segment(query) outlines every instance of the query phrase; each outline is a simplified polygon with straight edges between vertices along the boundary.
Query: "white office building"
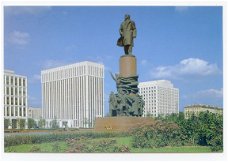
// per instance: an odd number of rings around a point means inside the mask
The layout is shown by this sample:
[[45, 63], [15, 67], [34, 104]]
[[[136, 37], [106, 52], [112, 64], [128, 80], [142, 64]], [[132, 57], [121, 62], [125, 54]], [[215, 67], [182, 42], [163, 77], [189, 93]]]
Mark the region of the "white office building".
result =
[[165, 115], [175, 113], [179, 113], [179, 89], [175, 88], [171, 82], [167, 80], [155, 80], [157, 81], [153, 81], [143, 82], [139, 83], [139, 92], [140, 94], [143, 98], [145, 102], [144, 111], [144, 115], [142, 116], [153, 116], [157, 117], [159, 115]]
[[23, 125], [24, 128], [26, 128], [28, 102], [27, 97], [28, 99], [27, 92], [27, 77], [25, 76], [19, 75], [14, 73], [14, 71], [9, 70], [5, 70], [4, 73], [4, 119], [9, 120], [8, 122], [9, 124], [8, 128], [19, 128]]
[[42, 111], [41, 110], [43, 109], [39, 108], [29, 107], [28, 110], [28, 118], [31, 118], [37, 121], [42, 118]]
[[82, 62], [64, 66], [46, 70], [41, 71], [42, 95], [42, 116], [46, 121], [46, 126], [51, 128], [51, 121], [56, 119], [60, 127], [63, 127], [63, 123], [67, 123], [68, 127], [77, 128], [90, 128], [94, 126], [94, 122], [96, 117], [104, 117], [104, 65], [92, 62], [84, 61], [86, 62]]

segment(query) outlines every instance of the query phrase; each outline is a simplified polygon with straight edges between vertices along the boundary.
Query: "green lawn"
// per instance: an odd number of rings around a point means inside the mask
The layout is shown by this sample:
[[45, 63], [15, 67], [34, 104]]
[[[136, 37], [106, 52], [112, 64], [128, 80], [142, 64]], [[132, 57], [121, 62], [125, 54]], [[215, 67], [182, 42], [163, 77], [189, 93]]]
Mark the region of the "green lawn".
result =
[[[121, 146], [127, 146], [130, 150], [131, 153], [207, 153], [211, 152], [210, 148], [209, 147], [199, 146], [186, 146], [176, 147], [172, 147], [152, 148], [132, 148], [131, 143], [132, 137], [117, 137], [113, 138], [110, 138], [116, 140], [116, 145]], [[26, 144], [14, 146], [7, 147], [5, 148], [5, 152], [14, 152], [23, 153], [34, 152], [53, 153], [62, 153], [66, 152], [69, 148], [68, 144], [64, 141], [59, 141], [61, 142], [44, 143], [40, 144]], [[88, 144], [90, 145], [92, 143], [99, 144], [99, 142], [106, 139], [111, 139], [109, 138], [100, 138], [96, 139], [89, 139], [84, 142], [84, 144]]]
[[51, 153], [55, 152], [60, 153], [64, 153], [68, 147], [66, 142], [64, 141], [60, 142], [45, 143], [37, 144], [25, 144], [13, 146], [7, 147], [5, 148], [5, 152], [14, 152], [21, 153], [36, 152]]
[[211, 152], [210, 147], [200, 146], [189, 146], [173, 147], [167, 146], [169, 147], [153, 148], [135, 148], [131, 146], [131, 142], [132, 138], [130, 137], [119, 137], [121, 138], [116, 138], [119, 145], [126, 145], [131, 148], [131, 152], [136, 153], [207, 153]]

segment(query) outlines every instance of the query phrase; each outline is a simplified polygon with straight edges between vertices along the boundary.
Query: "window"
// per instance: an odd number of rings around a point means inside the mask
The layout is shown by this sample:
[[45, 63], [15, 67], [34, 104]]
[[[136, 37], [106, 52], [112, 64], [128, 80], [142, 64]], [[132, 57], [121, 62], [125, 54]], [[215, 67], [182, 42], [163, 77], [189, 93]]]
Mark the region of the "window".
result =
[[22, 98], [20, 96], [19, 101], [19, 105], [22, 105]]
[[23, 86], [25, 86], [25, 79], [23, 79]]
[[19, 116], [22, 116], [22, 108], [19, 108]]
[[11, 87], [11, 95], [14, 95], [13, 91], [13, 87]]
[[24, 107], [26, 103], [25, 98], [24, 96], [23, 101], [23, 105]]
[[6, 95], [9, 95], [9, 87], [6, 87]]
[[11, 105], [14, 105], [14, 101], [12, 96], [11, 99]]
[[7, 105], [9, 105], [9, 97], [6, 98], [7, 102]]
[[11, 77], [11, 83], [9, 84], [13, 85], [13, 77]]
[[18, 103], [18, 98], [15, 98], [15, 105], [19, 104]]
[[18, 81], [16, 77], [15, 79], [15, 85], [17, 86], [18, 85]]
[[12, 106], [11, 109], [11, 116], [14, 116], [14, 111]]
[[19, 82], [19, 86], [22, 86], [21, 81], [22, 79], [20, 77]]
[[18, 107], [15, 107], [15, 116], [18, 116]]
[[26, 93], [26, 89], [24, 87], [23, 89], [23, 95], [27, 94]]
[[19, 94], [21, 97], [22, 93], [22, 88], [19, 88]]
[[6, 84], [9, 85], [9, 76], [6, 76]]
[[18, 95], [18, 89], [19, 88], [15, 87], [15, 95]]
[[23, 108], [23, 116], [26, 116], [26, 110], [27, 109]]
[[7, 116], [9, 116], [9, 108], [8, 106], [6, 110], [7, 112]]

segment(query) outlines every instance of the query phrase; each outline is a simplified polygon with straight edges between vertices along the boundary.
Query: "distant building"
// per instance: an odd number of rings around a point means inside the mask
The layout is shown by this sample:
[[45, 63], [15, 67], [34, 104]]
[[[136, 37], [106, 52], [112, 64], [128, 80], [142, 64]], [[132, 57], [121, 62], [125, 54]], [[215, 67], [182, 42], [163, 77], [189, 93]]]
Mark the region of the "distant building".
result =
[[28, 118], [31, 118], [35, 120], [39, 120], [42, 116], [42, 109], [40, 108], [29, 107], [28, 110]]
[[148, 116], [148, 115], [157, 117], [159, 115], [166, 115], [174, 113], [179, 113], [179, 89], [175, 88], [171, 82], [167, 80], [155, 80], [157, 81], [140, 82], [138, 88], [139, 86], [139, 93], [143, 98], [145, 102], [144, 113], [143, 117], [144, 116]]
[[[20, 120], [23, 121], [24, 119], [24, 124], [27, 120], [27, 114], [28, 104], [27, 97], [28, 99], [27, 92], [27, 77], [25, 76], [19, 75], [14, 73], [14, 71], [6, 70], [4, 72], [4, 118], [9, 120], [10, 125], [9, 128], [20, 128]], [[24, 126], [26, 129], [26, 124]]]
[[42, 97], [42, 116], [46, 121], [47, 127], [51, 127], [51, 122], [55, 119], [57, 120], [60, 127], [63, 127], [63, 123], [67, 123], [68, 127], [79, 128], [89, 128], [93, 127], [94, 123], [96, 117], [104, 117], [104, 65], [92, 62], [84, 61], [86, 62], [82, 62], [64, 66], [46, 70], [41, 71]]
[[209, 105], [199, 104], [194, 104], [196, 105], [191, 105], [184, 107], [184, 112], [185, 118], [189, 118], [190, 116], [194, 114], [194, 115], [198, 116], [200, 112], [205, 112], [207, 111], [218, 114], [223, 114], [223, 109], [221, 108]]

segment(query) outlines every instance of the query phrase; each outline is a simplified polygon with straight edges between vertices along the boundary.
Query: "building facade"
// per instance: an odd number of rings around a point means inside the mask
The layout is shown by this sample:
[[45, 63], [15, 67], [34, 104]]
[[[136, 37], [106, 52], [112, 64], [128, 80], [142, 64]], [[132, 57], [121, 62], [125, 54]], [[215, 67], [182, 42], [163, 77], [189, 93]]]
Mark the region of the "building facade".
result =
[[174, 113], [179, 113], [179, 89], [175, 88], [171, 82], [167, 80], [158, 80], [156, 81], [140, 82], [138, 88], [139, 86], [139, 93], [143, 98], [145, 102], [144, 111], [144, 117], [147, 116], [152, 116], [156, 117], [159, 115], [166, 115]]
[[42, 118], [42, 111], [41, 110], [43, 109], [39, 108], [29, 107], [28, 110], [28, 118], [31, 118], [35, 120], [38, 120]]
[[25, 76], [15, 74], [14, 71], [6, 70], [4, 72], [4, 119], [8, 120], [9, 124], [8, 128], [14, 128], [12, 129], [18, 128], [22, 128], [22, 127], [26, 128], [27, 116], [28, 105], [27, 86], [27, 77]]
[[222, 115], [223, 113], [223, 109], [221, 108], [209, 105], [200, 104], [197, 104], [193, 105], [189, 105], [185, 107], [184, 108], [184, 114], [186, 119], [187, 119], [193, 115], [193, 114], [197, 116], [198, 116], [200, 112], [204, 112], [209, 111], [209, 112], [218, 114]]
[[51, 121], [56, 119], [60, 127], [63, 127], [63, 123], [67, 123], [68, 127], [79, 128], [89, 128], [93, 127], [94, 123], [96, 117], [104, 117], [104, 65], [92, 62], [84, 61], [86, 62], [82, 62], [64, 66], [46, 70], [41, 71], [42, 97], [42, 116], [46, 121], [47, 127], [51, 127]]

